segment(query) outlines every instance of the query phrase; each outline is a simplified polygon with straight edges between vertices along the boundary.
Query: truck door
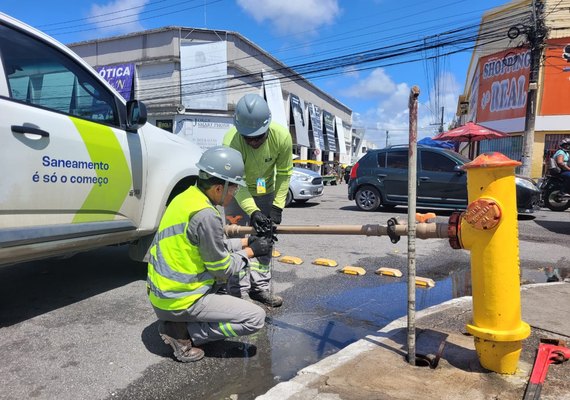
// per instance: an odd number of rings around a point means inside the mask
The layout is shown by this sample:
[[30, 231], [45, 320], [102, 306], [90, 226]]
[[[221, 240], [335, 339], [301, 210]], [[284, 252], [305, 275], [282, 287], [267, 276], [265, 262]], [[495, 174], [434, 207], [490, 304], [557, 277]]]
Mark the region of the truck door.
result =
[[48, 42], [32, 37], [14, 28], [0, 24], [0, 147], [2, 152], [0, 167], [2, 172], [0, 196], [0, 246], [30, 243], [134, 229], [140, 217], [139, 188], [133, 188], [133, 164], [140, 169], [141, 145], [139, 135], [127, 133], [122, 127], [126, 108], [94, 73]]

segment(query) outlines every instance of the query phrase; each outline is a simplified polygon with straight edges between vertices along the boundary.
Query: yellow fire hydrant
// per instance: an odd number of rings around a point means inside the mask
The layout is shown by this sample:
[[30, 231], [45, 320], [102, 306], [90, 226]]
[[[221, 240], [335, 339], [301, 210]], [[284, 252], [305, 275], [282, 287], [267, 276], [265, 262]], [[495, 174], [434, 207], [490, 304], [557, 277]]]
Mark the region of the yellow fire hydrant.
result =
[[476, 349], [481, 365], [485, 368], [498, 373], [511, 374], [516, 372], [522, 346], [522, 340], [529, 336], [531, 327], [521, 319], [520, 277], [516, 193], [514, 168], [522, 163], [510, 159], [500, 153], [485, 153], [462, 167], [467, 171], [468, 208], [461, 216], [459, 223], [458, 236], [461, 247], [470, 250], [473, 306], [473, 318], [467, 329], [474, 337]]

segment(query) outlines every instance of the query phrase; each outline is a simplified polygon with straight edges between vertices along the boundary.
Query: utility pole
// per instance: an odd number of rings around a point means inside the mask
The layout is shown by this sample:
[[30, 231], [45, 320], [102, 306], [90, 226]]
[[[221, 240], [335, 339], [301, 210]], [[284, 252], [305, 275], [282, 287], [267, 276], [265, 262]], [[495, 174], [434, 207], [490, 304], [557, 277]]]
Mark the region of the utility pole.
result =
[[388, 147], [389, 141], [389, 132], [390, 131], [386, 130], [386, 142], [385, 147]]
[[543, 52], [544, 42], [546, 35], [546, 29], [544, 25], [543, 14], [543, 10], [544, 6], [541, 0], [532, 0], [532, 13], [533, 23], [527, 29], [526, 33], [530, 48], [530, 60], [529, 83], [527, 97], [525, 123], [525, 130], [523, 138], [523, 146], [521, 159], [522, 163], [520, 174], [526, 177], [530, 177], [535, 133], [535, 129], [536, 113], [537, 109], [536, 105], [539, 75]]
[[429, 124], [433, 126], [438, 126], [438, 132], [441, 133], [444, 131], [443, 124], [444, 126], [444, 108], [442, 105], [441, 110], [440, 123], [435, 123]]

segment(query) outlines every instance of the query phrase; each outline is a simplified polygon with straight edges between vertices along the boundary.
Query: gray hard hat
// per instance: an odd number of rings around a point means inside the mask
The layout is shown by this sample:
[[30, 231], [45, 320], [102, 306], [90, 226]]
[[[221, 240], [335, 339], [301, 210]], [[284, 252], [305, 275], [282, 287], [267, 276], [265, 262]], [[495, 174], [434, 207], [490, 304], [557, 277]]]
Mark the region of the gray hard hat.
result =
[[566, 138], [564, 139], [560, 142], [559, 146], [570, 145], [570, 138]]
[[246, 94], [237, 103], [234, 115], [234, 124], [237, 130], [242, 136], [251, 137], [260, 136], [266, 132], [271, 122], [271, 114], [267, 102], [260, 96], [256, 94]]
[[204, 152], [196, 165], [200, 170], [199, 177], [202, 179], [207, 179], [212, 176], [219, 178], [223, 180], [237, 184], [241, 186], [246, 186], [244, 179], [244, 164], [241, 153], [235, 149], [223, 146], [217, 146], [208, 149]]

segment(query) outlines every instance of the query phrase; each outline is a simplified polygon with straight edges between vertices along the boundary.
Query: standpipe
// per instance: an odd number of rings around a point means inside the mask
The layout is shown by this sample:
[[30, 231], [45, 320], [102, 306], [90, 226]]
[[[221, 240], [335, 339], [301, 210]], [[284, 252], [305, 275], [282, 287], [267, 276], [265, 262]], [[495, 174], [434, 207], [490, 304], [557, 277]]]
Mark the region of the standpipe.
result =
[[514, 168], [522, 164], [496, 152], [483, 154], [461, 167], [467, 171], [468, 206], [465, 212], [453, 214], [450, 218], [450, 244], [455, 248], [470, 249], [473, 308], [472, 322], [465, 327], [474, 337], [475, 346], [481, 365], [485, 368], [495, 372], [506, 374], [515, 374], [522, 348], [522, 340], [530, 335], [530, 326], [521, 320], [520, 278], [516, 191]]
[[[388, 236], [394, 243], [398, 241], [400, 236], [407, 236], [408, 232], [408, 228], [406, 224], [398, 224], [395, 219], [391, 219], [387, 225], [374, 224], [360, 225], [315, 225], [311, 226], [281, 225], [276, 225], [276, 234], [318, 234], [341, 235], [385, 236]], [[416, 237], [421, 239], [440, 238], [448, 238], [448, 223], [416, 223]], [[227, 236], [232, 237], [238, 237], [247, 234], [255, 234], [253, 227], [234, 225], [226, 225], [224, 229]]]

